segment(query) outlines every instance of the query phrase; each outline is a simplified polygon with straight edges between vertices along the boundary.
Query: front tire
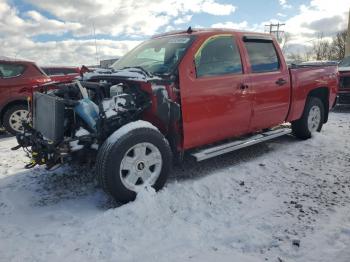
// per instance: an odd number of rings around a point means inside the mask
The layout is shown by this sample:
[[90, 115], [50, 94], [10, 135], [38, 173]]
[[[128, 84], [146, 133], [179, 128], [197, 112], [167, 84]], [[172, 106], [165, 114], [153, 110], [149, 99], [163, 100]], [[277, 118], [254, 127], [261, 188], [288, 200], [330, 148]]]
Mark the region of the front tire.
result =
[[307, 139], [312, 137], [312, 133], [321, 131], [324, 121], [325, 109], [324, 105], [320, 99], [315, 97], [311, 97], [307, 100], [302, 117], [298, 120], [292, 122], [292, 128], [293, 134], [297, 137], [303, 139]]
[[[125, 203], [134, 200], [138, 192], [147, 186], [152, 186], [156, 191], [161, 189], [164, 185], [171, 170], [172, 164], [172, 154], [168, 143], [160, 132], [155, 129], [147, 127], [139, 127], [126, 132], [118, 132], [123, 135], [119, 135], [117, 139], [113, 139], [114, 133], [104, 143], [100, 149], [97, 158], [97, 177], [101, 186], [105, 191], [113, 196], [118, 202]], [[121, 128], [128, 129], [125, 126]]]
[[23, 130], [22, 122], [25, 121], [29, 121], [29, 113], [28, 108], [26, 105], [18, 104], [20, 105], [15, 105], [8, 108], [4, 115], [3, 120], [3, 126], [7, 132], [11, 133], [11, 134], [15, 135], [19, 133]]

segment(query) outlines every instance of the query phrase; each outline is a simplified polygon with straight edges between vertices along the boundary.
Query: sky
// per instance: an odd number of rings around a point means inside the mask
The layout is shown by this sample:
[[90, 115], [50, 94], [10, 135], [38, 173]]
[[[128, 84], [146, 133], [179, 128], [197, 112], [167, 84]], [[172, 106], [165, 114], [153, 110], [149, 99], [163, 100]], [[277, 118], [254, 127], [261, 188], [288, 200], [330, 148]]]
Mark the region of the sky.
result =
[[287, 24], [281, 28], [290, 35], [288, 44], [290, 52], [302, 52], [313, 43], [321, 32], [328, 39], [338, 32], [347, 28], [348, 13], [350, 6], [350, 0], [220, 0], [0, 0], [0, 56], [5, 56], [35, 61], [40, 65], [90, 65], [99, 64], [99, 60], [112, 58], [121, 56], [141, 42], [158, 33], [174, 30], [187, 29], [189, 25], [195, 28], [206, 28], [215, 27], [264, 32], [266, 24], [279, 22]]

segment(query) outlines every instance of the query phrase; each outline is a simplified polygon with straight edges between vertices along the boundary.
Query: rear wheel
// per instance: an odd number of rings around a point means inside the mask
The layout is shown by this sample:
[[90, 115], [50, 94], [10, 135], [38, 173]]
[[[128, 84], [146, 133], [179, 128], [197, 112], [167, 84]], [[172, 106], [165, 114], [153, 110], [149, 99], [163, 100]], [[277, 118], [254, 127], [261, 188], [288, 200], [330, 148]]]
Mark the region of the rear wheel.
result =
[[109, 193], [118, 201], [124, 203], [134, 200], [137, 193], [147, 186], [151, 186], [156, 190], [161, 189], [164, 185], [171, 169], [172, 161], [171, 151], [169, 145], [162, 134], [158, 131], [154, 129], [146, 127], [138, 127], [118, 137], [115, 141], [109, 139], [104, 143], [99, 151], [97, 159], [97, 174], [99, 182], [104, 190]]
[[324, 121], [324, 113], [325, 109], [322, 101], [318, 98], [314, 97], [310, 97], [307, 102], [302, 116], [299, 120], [292, 122], [292, 130], [294, 135], [299, 138], [303, 139], [307, 139], [311, 137], [313, 132], [320, 132], [322, 128]]
[[15, 105], [10, 107], [5, 113], [3, 119], [3, 125], [6, 131], [14, 135], [22, 131], [23, 130], [23, 126], [22, 125], [23, 121], [29, 121], [29, 113], [27, 105], [23, 105], [19, 104], [21, 105]]

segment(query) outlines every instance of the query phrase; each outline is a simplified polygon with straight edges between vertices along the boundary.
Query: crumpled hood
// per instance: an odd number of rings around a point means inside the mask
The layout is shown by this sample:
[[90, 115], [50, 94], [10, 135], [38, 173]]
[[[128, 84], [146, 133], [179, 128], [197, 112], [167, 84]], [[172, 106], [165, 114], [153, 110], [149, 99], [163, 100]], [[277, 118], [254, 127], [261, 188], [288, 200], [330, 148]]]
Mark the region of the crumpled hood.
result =
[[156, 76], [150, 76], [140, 69], [136, 68], [126, 68], [124, 69], [119, 70], [107, 69], [97, 69], [92, 72], [88, 72], [84, 73], [81, 80], [86, 81], [88, 81], [94, 78], [99, 78], [104, 76], [109, 77], [118, 77], [122, 78], [126, 80], [131, 80], [138, 81], [147, 82], [151, 80], [158, 80], [162, 79]]

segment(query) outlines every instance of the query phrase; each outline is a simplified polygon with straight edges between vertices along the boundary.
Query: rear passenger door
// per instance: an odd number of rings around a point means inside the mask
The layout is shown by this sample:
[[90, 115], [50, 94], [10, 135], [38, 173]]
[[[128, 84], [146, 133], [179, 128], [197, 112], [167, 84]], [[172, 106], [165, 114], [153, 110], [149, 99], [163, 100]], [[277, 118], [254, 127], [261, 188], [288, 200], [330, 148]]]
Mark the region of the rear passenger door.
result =
[[252, 131], [271, 127], [284, 122], [288, 113], [290, 101], [291, 90], [289, 72], [280, 50], [274, 46], [278, 44], [270, 37], [252, 36], [243, 36], [243, 44], [245, 47], [247, 55], [246, 59], [247, 61], [249, 73], [249, 90], [252, 94], [253, 104], [253, 112], [250, 129]]

